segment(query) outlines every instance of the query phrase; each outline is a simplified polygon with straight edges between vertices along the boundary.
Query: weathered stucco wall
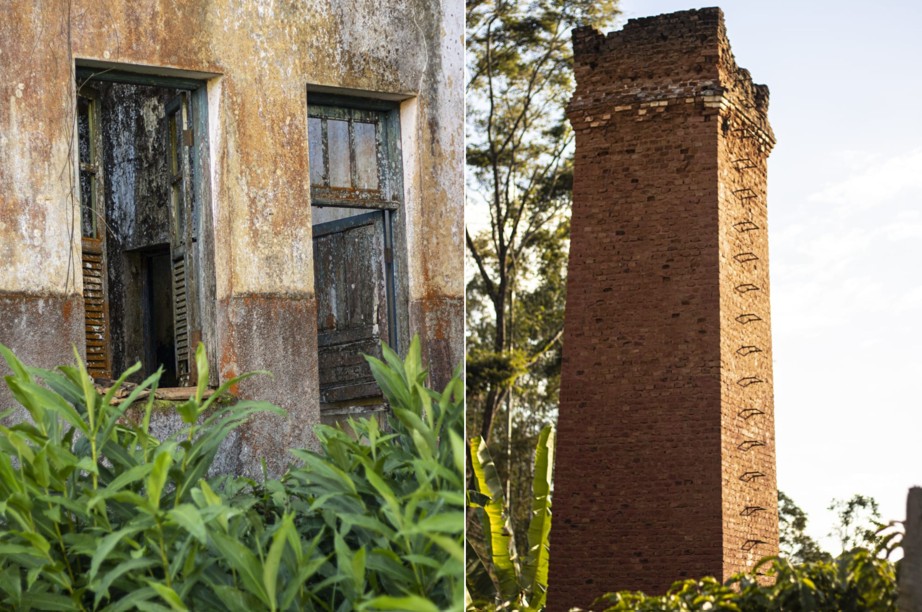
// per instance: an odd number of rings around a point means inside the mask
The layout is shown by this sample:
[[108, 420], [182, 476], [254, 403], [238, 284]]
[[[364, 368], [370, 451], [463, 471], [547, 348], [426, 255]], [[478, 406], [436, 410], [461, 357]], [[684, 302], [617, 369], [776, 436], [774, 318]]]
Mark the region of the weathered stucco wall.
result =
[[[14, 348], [22, 358], [34, 364], [49, 367], [72, 359], [72, 344], [83, 347], [83, 310], [80, 296], [79, 239], [79, 226], [71, 196], [74, 178], [69, 159], [73, 121], [72, 70], [64, 42], [67, 38], [67, 7], [58, 2], [5, 2], [0, 23], [0, 342]], [[1, 406], [10, 405], [9, 396], [4, 393]]]
[[[61, 360], [71, 343], [81, 345], [82, 314], [80, 304], [79, 227], [72, 231], [76, 204], [69, 196], [74, 169], [69, 157], [73, 134], [73, 62], [103, 62], [119, 68], [150, 67], [158, 74], [212, 75], [208, 81], [211, 211], [214, 227], [215, 334], [205, 341], [215, 351], [222, 379], [253, 369], [271, 370], [275, 378], [249, 379], [239, 392], [276, 402], [291, 411], [286, 424], [263, 422], [242, 434], [241, 463], [271, 451], [270, 464], [283, 456], [283, 448], [311, 443], [310, 426], [318, 421], [315, 305], [313, 291], [306, 107], [309, 87], [401, 100], [405, 195], [403, 220], [406, 239], [410, 332], [421, 334], [438, 385], [463, 355], [462, 298], [463, 13], [459, 2], [442, 4], [434, 0], [375, 0], [292, 2], [260, 0], [177, 3], [168, 0], [125, 3], [79, 0], [70, 3], [12, 0], [0, 24], [0, 93], [0, 156], [0, 294], [15, 301], [20, 292], [57, 300], [45, 322], [60, 319], [67, 301], [72, 330], [63, 336], [48, 326], [46, 365]], [[5, 322], [0, 340], [29, 357], [39, 340]], [[17, 304], [1, 313], [18, 322]], [[40, 268], [40, 283], [31, 280]]]

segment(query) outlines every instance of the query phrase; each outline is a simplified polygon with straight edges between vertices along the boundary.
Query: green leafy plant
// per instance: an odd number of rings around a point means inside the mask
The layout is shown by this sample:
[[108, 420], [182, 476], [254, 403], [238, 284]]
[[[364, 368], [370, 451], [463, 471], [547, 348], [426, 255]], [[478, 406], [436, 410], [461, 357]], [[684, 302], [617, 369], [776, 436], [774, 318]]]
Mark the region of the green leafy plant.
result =
[[510, 519], [510, 512], [503, 493], [503, 485], [483, 438], [477, 437], [470, 441], [471, 459], [478, 490], [469, 493], [470, 504], [482, 517], [483, 546], [469, 545], [468, 584], [469, 608], [500, 608], [522, 610], [540, 610], [545, 605], [548, 582], [549, 542], [551, 523], [551, 489], [555, 441], [555, 431], [548, 425], [540, 433], [536, 447], [532, 488], [532, 514], [528, 529], [528, 554], [521, 560], [516, 551], [513, 526]]
[[[865, 611], [890, 612], [896, 610], [897, 588], [894, 564], [863, 549], [854, 549], [834, 559], [817, 560], [795, 565], [783, 559], [772, 557], [764, 559], [751, 574], [737, 574], [723, 584], [713, 578], [676, 582], [665, 596], [648, 596], [638, 592], [622, 592], [605, 595], [594, 603], [592, 609], [610, 611], [696, 611], [700, 610], [814, 612], [836, 611], [851, 612]], [[770, 580], [761, 582], [756, 577], [756, 572], [764, 572]]]
[[129, 369], [104, 396], [96, 390], [83, 365], [46, 370], [25, 367], [6, 347], [0, 350], [13, 373], [5, 379], [13, 395], [28, 411], [32, 419], [0, 430], [0, 608], [18, 610], [302, 610], [389, 609], [420, 610], [461, 609], [462, 534], [463, 388], [457, 376], [442, 395], [425, 389], [418, 342], [414, 341], [405, 362], [386, 348], [385, 362], [371, 360], [372, 370], [393, 407], [392, 431], [384, 432], [374, 419], [351, 421], [352, 436], [334, 428], [320, 428], [321, 452], [294, 451], [303, 463], [279, 479], [259, 483], [235, 476], [208, 477], [222, 441], [232, 430], [258, 411], [282, 414], [282, 409], [258, 401], [225, 402], [232, 379], [206, 399], [207, 361], [201, 346], [196, 354], [200, 377], [193, 397], [177, 406], [184, 428], [164, 441], [151, 436], [149, 424], [159, 372], [147, 379], [119, 404], [112, 403], [124, 381], [140, 367]]
[[[255, 412], [283, 412], [267, 403], [247, 401], [225, 404], [220, 401], [233, 379], [206, 400], [207, 362], [201, 345], [196, 355], [200, 375], [195, 395], [176, 408], [186, 427], [173, 438], [161, 441], [150, 435], [149, 423], [159, 372], [147, 378], [116, 406], [112, 401], [126, 379], [140, 368], [139, 364], [125, 372], [104, 396], [97, 392], [83, 364], [50, 370], [25, 367], [5, 346], [0, 351], [13, 373], [5, 379], [14, 398], [28, 411], [32, 421], [0, 428], [0, 565], [0, 589], [6, 604], [15, 609], [80, 610], [105, 607], [115, 610], [156, 601], [184, 610], [183, 599], [198, 593], [211, 566], [195, 562], [212, 545], [206, 526], [226, 522], [236, 511], [221, 503], [204, 478], [225, 436]], [[138, 423], [126, 417], [126, 410], [145, 392], [149, 393]]]
[[294, 451], [304, 466], [292, 470], [282, 481], [287, 498], [301, 510], [298, 514], [307, 520], [301, 531], [311, 532], [310, 520], [322, 525], [330, 534], [320, 546], [335, 558], [327, 578], [336, 591], [334, 599], [355, 603], [359, 609], [433, 610], [461, 609], [462, 597], [464, 503], [463, 488], [463, 385], [457, 375], [440, 394], [426, 388], [418, 341], [414, 340], [404, 362], [386, 346], [383, 351], [384, 361], [366, 357], [377, 382], [391, 406], [390, 432], [383, 432], [375, 419], [349, 420], [350, 433], [323, 425], [316, 430], [324, 452]]

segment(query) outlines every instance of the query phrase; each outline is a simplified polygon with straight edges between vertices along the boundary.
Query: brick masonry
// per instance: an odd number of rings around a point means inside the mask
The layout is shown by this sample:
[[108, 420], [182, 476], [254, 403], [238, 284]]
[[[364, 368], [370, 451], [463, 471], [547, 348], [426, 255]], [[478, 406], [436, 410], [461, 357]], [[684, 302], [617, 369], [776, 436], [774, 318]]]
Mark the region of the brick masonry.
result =
[[604, 36], [591, 28], [575, 29], [573, 39], [577, 87], [567, 112], [577, 134], [571, 244], [554, 504], [549, 609], [587, 608], [598, 594], [625, 589], [664, 593], [675, 580], [713, 575], [721, 579], [750, 568], [761, 557], [777, 553], [778, 543], [770, 326], [766, 189], [767, 158], [775, 140], [767, 119], [768, 91], [734, 63], [720, 9], [712, 8], [632, 20], [621, 30]]

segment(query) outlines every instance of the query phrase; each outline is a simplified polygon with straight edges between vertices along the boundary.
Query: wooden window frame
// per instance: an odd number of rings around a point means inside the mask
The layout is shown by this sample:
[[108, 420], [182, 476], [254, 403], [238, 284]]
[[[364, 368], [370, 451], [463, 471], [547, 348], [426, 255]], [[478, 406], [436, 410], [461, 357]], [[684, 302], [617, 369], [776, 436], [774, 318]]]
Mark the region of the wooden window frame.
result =
[[[408, 314], [406, 304], [406, 279], [400, 279], [401, 271], [407, 269], [404, 249], [400, 248], [404, 241], [400, 225], [405, 217], [403, 206], [403, 170], [400, 125], [400, 106], [398, 102], [325, 93], [308, 92], [308, 118], [331, 119], [351, 118], [376, 119], [380, 130], [380, 140], [377, 154], [379, 183], [378, 193], [330, 187], [328, 173], [324, 172], [325, 185], [311, 184], [311, 205], [317, 207], [333, 207], [381, 210], [384, 216], [384, 234], [388, 312], [388, 345], [398, 353], [408, 333]], [[350, 142], [351, 165], [353, 176], [355, 172], [354, 143]], [[323, 147], [325, 171], [329, 163], [327, 147]]]
[[[190, 283], [190, 315], [193, 319], [189, 331], [188, 373], [184, 383], [193, 388], [197, 381], [194, 356], [194, 346], [203, 339], [209, 347], [210, 375], [209, 385], [218, 385], [218, 369], [215, 365], [215, 339], [203, 338], [203, 327], [212, 332], [216, 331], [215, 304], [204, 304], [205, 300], [214, 300], [214, 243], [213, 228], [209, 227], [210, 215], [202, 215], [202, 210], [211, 210], [211, 187], [207, 172], [210, 165], [207, 79], [216, 75], [197, 73], [190, 77], [170, 74], [164, 75], [145, 72], [134, 72], [130, 66], [121, 67], [103, 66], [93, 60], [77, 60], [75, 71], [77, 93], [93, 82], [99, 81], [160, 87], [176, 90], [178, 96], [185, 100], [188, 124], [183, 126], [182, 145], [189, 148], [189, 162], [183, 186], [186, 198], [195, 203], [187, 217], [182, 250], [195, 271]], [[111, 337], [106, 329], [106, 342], [109, 366], [111, 370]], [[96, 176], [101, 194], [103, 168], [100, 162]], [[171, 190], [175, 190], [176, 174], [171, 172], [170, 180]], [[103, 245], [105, 241], [104, 224], [99, 224]], [[175, 210], [171, 210], [171, 218], [174, 224], [178, 222]], [[138, 67], [139, 70], [151, 71], [156, 69]], [[202, 319], [206, 316], [201, 310], [207, 310], [207, 322]], [[96, 154], [102, 149], [97, 141]], [[104, 198], [98, 198], [96, 202], [104, 202]], [[103, 263], [104, 273], [107, 266]]]
[[[409, 339], [409, 313], [404, 193], [403, 182], [404, 175], [401, 145], [400, 102], [317, 92], [308, 89], [308, 117], [309, 163], [322, 159], [323, 167], [319, 174], [314, 166], [309, 177], [312, 209], [316, 210], [328, 207], [354, 209], [353, 214], [338, 221], [325, 221], [313, 226], [322, 232], [331, 231], [336, 224], [344, 227], [376, 217], [380, 218], [384, 252], [383, 284], [386, 301], [386, 335], [379, 336], [398, 354]], [[349, 121], [349, 160], [351, 171], [351, 187], [331, 187], [329, 150], [325, 126], [321, 125], [321, 136], [317, 139], [316, 125], [310, 121], [332, 119]], [[358, 189], [355, 132], [351, 122], [372, 123], [376, 125], [376, 164], [378, 172], [378, 189]], [[370, 396], [364, 400], [357, 398], [353, 404], [350, 400], [322, 405], [322, 415], [325, 420], [336, 420], [352, 414], [384, 410], [386, 405], [381, 398], [375, 409]], [[321, 156], [315, 149], [318, 144], [323, 147]], [[321, 394], [326, 383], [321, 380]]]
[[402, 168], [400, 150], [399, 108], [397, 104], [383, 101], [360, 98], [310, 93], [308, 105], [308, 118], [322, 120], [322, 135], [326, 136], [327, 121], [331, 119], [349, 122], [351, 172], [354, 182], [356, 173], [355, 148], [353, 125], [357, 122], [374, 122], [378, 127], [377, 159], [379, 190], [335, 187], [330, 186], [329, 171], [329, 153], [325, 141], [323, 145], [323, 184], [311, 183], [311, 199], [314, 206], [351, 207], [396, 210], [402, 208]]

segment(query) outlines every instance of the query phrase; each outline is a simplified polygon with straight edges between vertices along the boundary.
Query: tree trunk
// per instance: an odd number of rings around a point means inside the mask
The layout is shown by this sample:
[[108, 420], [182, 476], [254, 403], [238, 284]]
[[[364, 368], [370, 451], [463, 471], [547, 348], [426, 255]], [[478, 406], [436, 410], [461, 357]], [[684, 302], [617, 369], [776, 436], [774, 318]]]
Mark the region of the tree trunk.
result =
[[[506, 299], [507, 283], [505, 275], [501, 274], [500, 280], [497, 286], [497, 298], [493, 301], [495, 321], [495, 331], [493, 345], [493, 351], [500, 356], [506, 350]], [[507, 390], [504, 386], [494, 383], [488, 392], [484, 405], [483, 419], [480, 434], [484, 441], [489, 444], [495, 414], [505, 398]]]

